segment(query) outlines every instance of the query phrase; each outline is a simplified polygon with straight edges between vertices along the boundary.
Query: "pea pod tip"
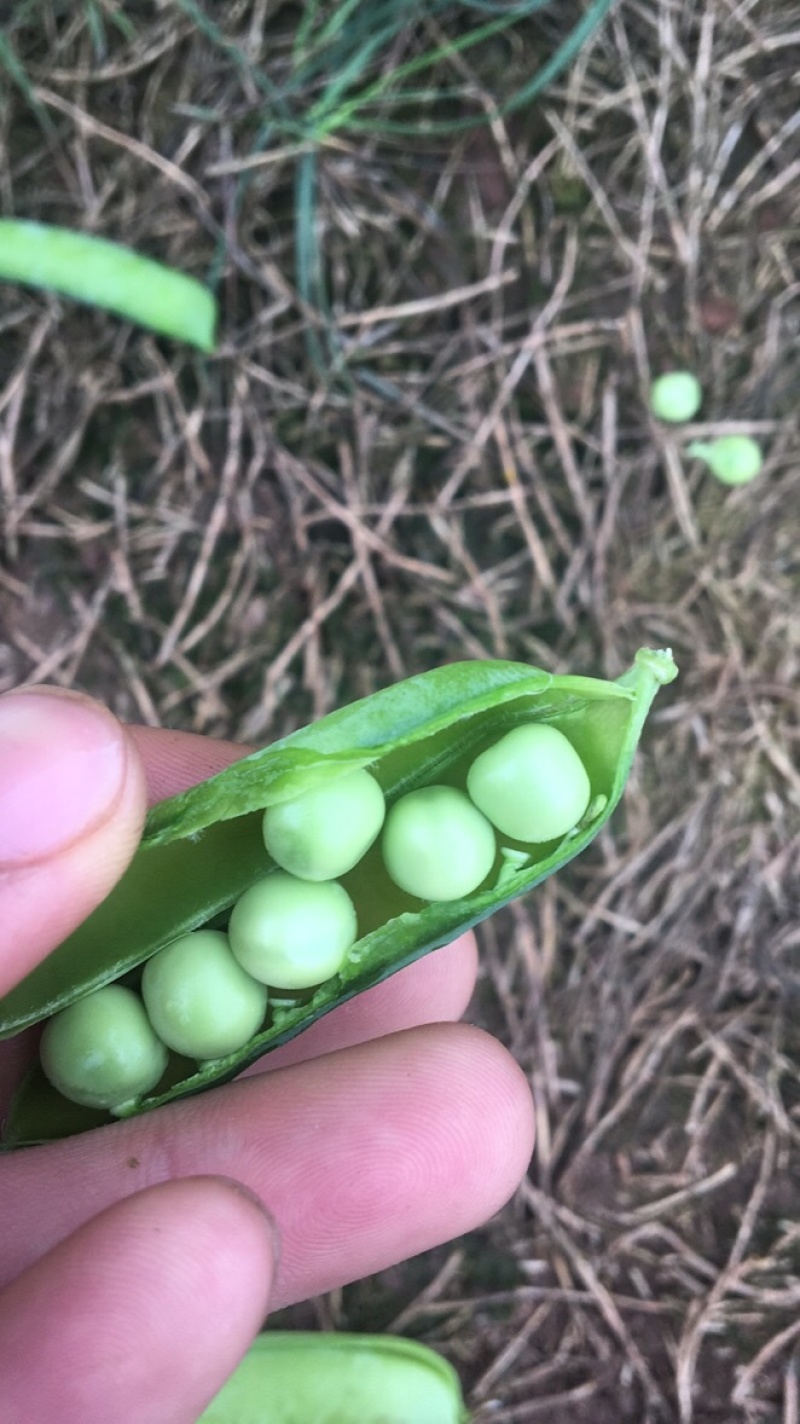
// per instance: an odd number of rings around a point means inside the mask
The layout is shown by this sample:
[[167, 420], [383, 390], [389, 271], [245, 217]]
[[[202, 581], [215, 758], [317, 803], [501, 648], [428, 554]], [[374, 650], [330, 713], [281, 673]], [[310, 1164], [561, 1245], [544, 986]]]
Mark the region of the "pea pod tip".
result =
[[647, 670], [654, 678], [659, 685], [666, 686], [677, 678], [679, 670], [675, 662], [671, 648], [661, 649], [640, 648], [635, 655], [635, 666]]

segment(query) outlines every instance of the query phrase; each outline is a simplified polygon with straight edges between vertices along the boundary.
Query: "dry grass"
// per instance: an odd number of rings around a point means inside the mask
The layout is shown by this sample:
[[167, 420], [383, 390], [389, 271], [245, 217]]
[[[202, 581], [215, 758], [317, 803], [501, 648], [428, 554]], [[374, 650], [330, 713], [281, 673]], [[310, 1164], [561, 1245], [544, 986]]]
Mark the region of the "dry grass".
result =
[[[615, 676], [640, 644], [672, 645], [683, 674], [652, 721], [624, 809], [591, 854], [487, 927], [475, 1017], [502, 1036], [530, 1076], [540, 1121], [536, 1158], [514, 1204], [484, 1232], [292, 1315], [344, 1326], [405, 1329], [440, 1346], [461, 1369], [480, 1424], [798, 1421], [800, 1146], [800, 556], [800, 276], [800, 8], [780, 0], [626, 0], [546, 99], [504, 120], [492, 112], [492, 94], [529, 70], [531, 45], [562, 23], [551, 16], [451, 62], [469, 113], [485, 108], [487, 127], [428, 140], [338, 132], [318, 152], [317, 234], [330, 311], [324, 318], [297, 294], [294, 262], [297, 151], [288, 143], [251, 158], [261, 99], [249, 72], [196, 33], [180, 6], [161, 0], [126, 38], [107, 2], [100, 31], [44, 2], [6, 28], [34, 91], [7, 90], [0, 102], [2, 209], [121, 238], [202, 276], [221, 258], [222, 348], [207, 362], [102, 316], [11, 288], [0, 293], [1, 688], [29, 678], [82, 686], [131, 719], [264, 740], [392, 679], [455, 657], [504, 656]], [[768, 455], [762, 479], [728, 492], [680, 455], [684, 437], [653, 424], [644, 399], [651, 373], [686, 364], [701, 375], [707, 398], [692, 437], [727, 428], [757, 433]], [[227, 7], [227, 32], [278, 75], [288, 47], [285, 9], [241, 2]]]

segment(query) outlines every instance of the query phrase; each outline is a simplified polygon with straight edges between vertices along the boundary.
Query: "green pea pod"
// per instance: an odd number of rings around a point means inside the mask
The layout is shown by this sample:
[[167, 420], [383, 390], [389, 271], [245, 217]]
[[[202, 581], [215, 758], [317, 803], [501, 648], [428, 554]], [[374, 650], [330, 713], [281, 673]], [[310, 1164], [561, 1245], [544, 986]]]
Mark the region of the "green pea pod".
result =
[[258, 1337], [243, 1361], [200, 1418], [197, 1424], [468, 1424], [458, 1377], [448, 1362], [428, 1348], [403, 1338], [331, 1334], [272, 1332]]
[[[389, 806], [403, 793], [434, 783], [463, 784], [473, 758], [519, 724], [541, 721], [563, 731], [581, 758], [590, 780], [591, 800], [581, 824], [554, 843], [528, 847], [499, 836], [499, 855], [489, 881], [465, 899], [427, 903], [412, 898], [388, 879], [377, 844], [342, 881], [356, 907], [360, 934], [337, 975], [295, 999], [275, 998], [266, 1025], [244, 1048], [224, 1059], [200, 1065], [173, 1057], [166, 1077], [151, 1094], [118, 1110], [117, 1116], [128, 1116], [210, 1088], [301, 1032], [326, 1013], [474, 925], [569, 862], [595, 838], [621, 798], [645, 719], [659, 687], [678, 675], [670, 652], [642, 649], [629, 671], [616, 681], [552, 674], [523, 664], [487, 661], [454, 664], [414, 677], [342, 709], [231, 766], [209, 780], [152, 808], [139, 849], [121, 881], [94, 913], [0, 1003], [0, 1039], [49, 1017], [95, 988], [132, 973], [162, 947], [192, 929], [223, 924], [240, 896], [274, 867], [263, 845], [262, 811], [363, 766], [379, 781]], [[17, 1146], [71, 1134], [110, 1120], [109, 1115], [66, 1103], [35, 1068], [18, 1091], [6, 1124], [5, 1144]]]
[[157, 332], [195, 346], [205, 352], [213, 351], [217, 309], [214, 295], [197, 280], [116, 243], [79, 232], [35, 222], [0, 219], [0, 280], [12, 280], [26, 283], [104, 308]]

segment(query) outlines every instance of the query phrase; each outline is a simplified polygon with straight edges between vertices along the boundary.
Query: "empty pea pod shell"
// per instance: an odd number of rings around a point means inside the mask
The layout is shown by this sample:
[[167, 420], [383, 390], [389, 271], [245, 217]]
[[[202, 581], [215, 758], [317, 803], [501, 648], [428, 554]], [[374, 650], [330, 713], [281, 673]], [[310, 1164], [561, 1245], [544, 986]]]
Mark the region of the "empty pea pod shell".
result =
[[13, 280], [49, 290], [114, 312], [142, 326], [209, 352], [214, 350], [217, 307], [212, 292], [195, 279], [112, 241], [34, 221], [0, 220], [0, 280]]
[[[175, 1059], [157, 1089], [117, 1113], [130, 1116], [213, 1087], [296, 1035], [334, 1008], [454, 938], [571, 861], [596, 837], [622, 796], [641, 731], [657, 690], [678, 674], [670, 652], [641, 649], [632, 667], [616, 681], [550, 673], [524, 664], [493, 661], [460, 662], [416, 676], [348, 706], [239, 761], [207, 781], [153, 807], [133, 861], [114, 890], [83, 924], [0, 1002], [0, 1039], [13, 1036], [104, 984], [128, 976], [166, 944], [195, 928], [223, 926], [241, 894], [275, 867], [263, 845], [263, 810], [365, 766], [382, 787], [388, 808], [406, 792], [442, 781], [463, 785], [472, 760], [517, 725], [538, 721], [560, 729], [577, 751], [590, 779], [591, 801], [581, 823], [557, 841], [532, 847], [498, 838], [498, 858], [488, 881], [463, 899], [428, 903], [413, 899], [388, 879], [377, 843], [342, 881], [357, 908], [358, 936], [337, 975], [299, 997], [277, 1000], [265, 1025], [244, 1048], [224, 1059], [200, 1065]], [[62, 1100], [35, 1067], [19, 1089], [6, 1120], [5, 1145], [18, 1146], [83, 1131], [111, 1118]]]
[[200, 1418], [197, 1424], [468, 1424], [458, 1376], [447, 1361], [427, 1347], [404, 1338], [296, 1332], [270, 1332], [258, 1337], [240, 1365]]

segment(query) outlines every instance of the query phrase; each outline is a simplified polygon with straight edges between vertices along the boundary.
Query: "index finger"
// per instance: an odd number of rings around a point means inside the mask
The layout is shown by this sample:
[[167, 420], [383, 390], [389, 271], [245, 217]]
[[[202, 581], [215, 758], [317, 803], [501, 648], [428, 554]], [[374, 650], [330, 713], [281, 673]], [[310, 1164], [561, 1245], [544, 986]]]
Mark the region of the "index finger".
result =
[[131, 725], [126, 729], [138, 750], [145, 769], [148, 804], [153, 805], [209, 778], [252, 751], [248, 746], [225, 740], [216, 740], [199, 734]]

